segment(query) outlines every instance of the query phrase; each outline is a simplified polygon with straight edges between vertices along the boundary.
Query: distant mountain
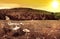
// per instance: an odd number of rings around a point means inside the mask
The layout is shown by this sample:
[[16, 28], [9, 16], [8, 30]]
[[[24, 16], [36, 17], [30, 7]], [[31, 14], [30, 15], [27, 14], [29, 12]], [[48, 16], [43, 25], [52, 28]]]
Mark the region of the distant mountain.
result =
[[53, 12], [47, 12], [49, 11], [35, 9], [29, 8], [14, 8], [10, 9], [0, 9], [0, 20], [5, 20], [6, 15], [7, 16], [12, 20], [56, 20], [58, 18], [55, 18], [55, 16]]

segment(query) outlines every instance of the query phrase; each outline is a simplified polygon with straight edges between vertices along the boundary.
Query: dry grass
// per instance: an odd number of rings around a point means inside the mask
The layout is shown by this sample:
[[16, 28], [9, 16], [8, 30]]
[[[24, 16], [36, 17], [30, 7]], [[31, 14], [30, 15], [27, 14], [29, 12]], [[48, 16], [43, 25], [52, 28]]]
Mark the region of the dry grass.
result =
[[[7, 35], [6, 39], [8, 38], [8, 37], [11, 39], [60, 39], [60, 20], [32, 20], [20, 21], [11, 21], [12, 23], [18, 23], [20, 25], [17, 25], [23, 29], [29, 29], [30, 31], [30, 32], [26, 34], [25, 32], [25, 35], [19, 36], [15, 38], [16, 37], [12, 36], [15, 31], [8, 32], [10, 33], [8, 34], [7, 34], [2, 35], [4, 33], [3, 29], [2, 29], [4, 26], [8, 28], [9, 29], [12, 27], [14, 27], [14, 25], [10, 26], [12, 25], [8, 25], [8, 22], [11, 22], [9, 21], [5, 21], [1, 20], [0, 23], [0, 33], [3, 32], [2, 34], [1, 34], [2, 36]], [[0, 38], [3, 39], [3, 37], [1, 38], [1, 35]], [[19, 31], [19, 30], [18, 29], [18, 31]], [[12, 34], [12, 35], [11, 36], [11, 34]], [[9, 36], [10, 36], [11, 37], [9, 37]], [[4, 39], [5, 39], [6, 38], [4, 38]]]

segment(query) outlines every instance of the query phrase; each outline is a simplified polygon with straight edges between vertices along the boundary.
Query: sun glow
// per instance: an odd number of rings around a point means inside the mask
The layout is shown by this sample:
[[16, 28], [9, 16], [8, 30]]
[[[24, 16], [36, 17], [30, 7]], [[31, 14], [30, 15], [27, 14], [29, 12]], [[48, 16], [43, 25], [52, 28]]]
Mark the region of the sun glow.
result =
[[52, 7], [56, 9], [57, 7], [58, 9], [59, 3], [57, 1], [53, 1], [52, 3]]

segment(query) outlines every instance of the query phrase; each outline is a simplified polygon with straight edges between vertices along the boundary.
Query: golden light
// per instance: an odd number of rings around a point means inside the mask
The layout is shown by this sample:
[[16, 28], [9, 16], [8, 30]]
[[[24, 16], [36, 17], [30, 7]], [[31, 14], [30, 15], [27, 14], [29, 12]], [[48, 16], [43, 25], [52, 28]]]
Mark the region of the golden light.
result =
[[5, 3], [1, 3], [0, 5], [0, 9], [8, 9], [17, 7], [21, 6], [19, 4], [11, 3], [6, 4], [8, 3], [3, 4]]
[[57, 8], [58, 8], [59, 3], [57, 1], [53, 1], [52, 3], [52, 7], [56, 9]]

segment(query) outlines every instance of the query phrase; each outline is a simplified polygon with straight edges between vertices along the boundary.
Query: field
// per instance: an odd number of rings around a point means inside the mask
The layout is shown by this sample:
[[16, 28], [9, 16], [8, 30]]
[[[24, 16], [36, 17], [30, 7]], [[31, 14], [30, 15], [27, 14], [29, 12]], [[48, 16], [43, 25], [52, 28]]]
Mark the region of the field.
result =
[[[60, 39], [60, 20], [29, 20], [21, 21], [17, 21], [5, 20], [1, 20], [0, 23], [0, 39]], [[20, 29], [16, 30], [14, 30], [12, 29], [16, 26], [20, 27]], [[25, 29], [27, 29], [31, 32], [22, 32], [24, 31], [21, 31]], [[12, 23], [12, 25], [9, 25], [9, 23]]]

